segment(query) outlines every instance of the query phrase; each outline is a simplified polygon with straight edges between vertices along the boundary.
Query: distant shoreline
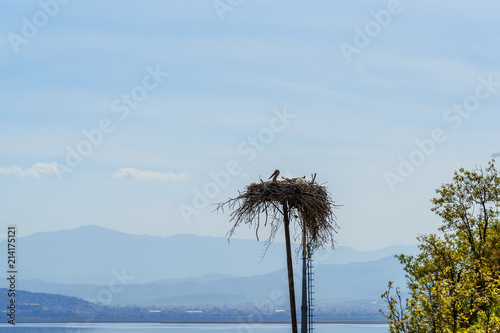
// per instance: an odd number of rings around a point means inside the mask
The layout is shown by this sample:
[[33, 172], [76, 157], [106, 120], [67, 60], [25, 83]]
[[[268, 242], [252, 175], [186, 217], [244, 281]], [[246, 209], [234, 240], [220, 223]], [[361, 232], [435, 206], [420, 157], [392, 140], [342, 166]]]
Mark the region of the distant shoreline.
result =
[[[27, 318], [17, 323], [73, 323], [77, 324], [86, 323], [92, 324], [93, 323], [147, 323], [170, 324], [231, 324], [246, 323], [250, 325], [255, 324], [286, 324], [290, 323], [290, 319], [264, 319], [254, 322], [248, 321], [243, 318], [225, 319], [192, 319], [188, 320], [184, 319], [165, 319], [161, 320], [155, 319], [134, 320], [118, 319], [117, 320], [107, 319], [87, 321], [79, 319], [56, 320], [31, 319]], [[313, 322], [316, 324], [387, 324], [387, 320], [371, 319], [318, 319]]]

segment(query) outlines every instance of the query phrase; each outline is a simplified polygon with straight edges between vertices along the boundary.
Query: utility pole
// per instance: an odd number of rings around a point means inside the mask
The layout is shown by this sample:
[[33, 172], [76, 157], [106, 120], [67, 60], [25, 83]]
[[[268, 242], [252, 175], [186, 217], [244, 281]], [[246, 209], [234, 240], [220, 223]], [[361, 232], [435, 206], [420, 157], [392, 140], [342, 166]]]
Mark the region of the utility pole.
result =
[[288, 279], [289, 285], [290, 308], [291, 314], [292, 329], [292, 333], [298, 333], [297, 324], [296, 310], [295, 299], [294, 280], [293, 273], [293, 267], [291, 249], [290, 238], [289, 223], [290, 225], [289, 216], [287, 201], [283, 201], [283, 205], [284, 225], [286, 246], [287, 258]]

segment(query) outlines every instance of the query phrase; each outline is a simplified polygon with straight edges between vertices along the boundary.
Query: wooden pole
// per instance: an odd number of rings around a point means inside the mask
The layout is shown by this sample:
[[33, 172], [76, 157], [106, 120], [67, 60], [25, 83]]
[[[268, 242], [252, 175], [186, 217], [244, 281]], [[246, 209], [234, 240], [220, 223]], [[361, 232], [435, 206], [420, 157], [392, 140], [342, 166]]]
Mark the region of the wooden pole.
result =
[[290, 223], [289, 218], [288, 206], [285, 200], [283, 204], [284, 226], [285, 232], [286, 250], [289, 288], [290, 305], [292, 328], [292, 333], [298, 333], [296, 311], [294, 282], [293, 271], [292, 257], [291, 250], [291, 244], [289, 226]]

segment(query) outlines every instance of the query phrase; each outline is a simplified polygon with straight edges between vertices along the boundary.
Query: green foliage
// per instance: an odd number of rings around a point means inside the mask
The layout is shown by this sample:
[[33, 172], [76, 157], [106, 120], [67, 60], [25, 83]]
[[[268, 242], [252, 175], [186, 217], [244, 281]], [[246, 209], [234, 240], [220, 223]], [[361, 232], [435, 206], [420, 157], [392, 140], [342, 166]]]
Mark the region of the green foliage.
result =
[[422, 235], [418, 237], [420, 253], [414, 256], [399, 255], [398, 259], [405, 268], [409, 298], [402, 305], [400, 289], [396, 289], [396, 298], [391, 296], [392, 282], [382, 297], [388, 305], [388, 311], [380, 310], [388, 319], [391, 333], [410, 332], [468, 332], [500, 332], [500, 221], [499, 217], [500, 197], [500, 176], [495, 168], [493, 159], [485, 170], [477, 169], [470, 171], [461, 169], [455, 173], [452, 183], [442, 185], [436, 192], [438, 196], [432, 200], [433, 206], [432, 211], [442, 218], [443, 223], [439, 228], [439, 234]]

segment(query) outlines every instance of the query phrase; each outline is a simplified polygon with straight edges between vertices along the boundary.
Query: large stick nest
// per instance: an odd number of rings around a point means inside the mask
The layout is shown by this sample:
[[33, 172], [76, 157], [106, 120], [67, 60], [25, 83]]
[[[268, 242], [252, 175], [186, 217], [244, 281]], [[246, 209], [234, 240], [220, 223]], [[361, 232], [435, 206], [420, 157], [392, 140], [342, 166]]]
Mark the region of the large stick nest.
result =
[[271, 230], [270, 235], [266, 242], [270, 245], [278, 231], [282, 229], [284, 221], [284, 206], [288, 211], [290, 224], [297, 222], [302, 230], [306, 232], [306, 240], [312, 251], [327, 245], [333, 246], [335, 242], [334, 236], [338, 228], [333, 210], [337, 205], [333, 202], [327, 189], [313, 180], [299, 183], [285, 180], [273, 182], [265, 182], [253, 183], [247, 186], [244, 192], [239, 192], [238, 196], [218, 205], [216, 211], [223, 211], [226, 206], [232, 210], [230, 217], [233, 226], [228, 233], [228, 238], [234, 235], [236, 228], [242, 223], [255, 228], [257, 240], [259, 239], [258, 232], [261, 225], [270, 226]]

